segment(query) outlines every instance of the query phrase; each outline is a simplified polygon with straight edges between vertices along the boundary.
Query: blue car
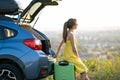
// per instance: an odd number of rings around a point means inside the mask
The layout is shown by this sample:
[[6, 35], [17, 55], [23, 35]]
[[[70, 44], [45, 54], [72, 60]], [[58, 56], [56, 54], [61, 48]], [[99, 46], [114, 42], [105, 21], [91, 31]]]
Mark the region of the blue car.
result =
[[12, 18], [9, 16], [5, 16], [5, 14], [0, 16], [0, 80], [34, 80], [41, 79], [49, 75], [53, 74], [54, 71], [53, 70], [54, 59], [52, 56], [56, 55], [55, 54], [51, 47], [50, 41], [46, 35], [39, 31], [33, 28], [30, 24], [34, 19], [39, 12], [46, 6], [51, 5], [57, 5], [59, 4], [55, 1], [47, 0], [33, 0], [25, 10], [17, 15], [19, 17], [17, 18]]

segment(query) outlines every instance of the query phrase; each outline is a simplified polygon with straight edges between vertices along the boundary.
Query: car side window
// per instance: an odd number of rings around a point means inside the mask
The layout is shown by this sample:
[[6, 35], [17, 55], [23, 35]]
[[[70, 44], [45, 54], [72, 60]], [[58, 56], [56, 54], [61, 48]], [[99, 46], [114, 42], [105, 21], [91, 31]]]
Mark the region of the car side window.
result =
[[17, 31], [6, 27], [4, 27], [4, 29], [5, 39], [11, 38], [16, 36], [17, 35]]
[[4, 28], [4, 30], [6, 38], [13, 37], [15, 35], [14, 31], [6, 28]]
[[17, 35], [17, 31], [13, 29], [6, 27], [0, 25], [0, 40], [7, 39], [13, 37]]

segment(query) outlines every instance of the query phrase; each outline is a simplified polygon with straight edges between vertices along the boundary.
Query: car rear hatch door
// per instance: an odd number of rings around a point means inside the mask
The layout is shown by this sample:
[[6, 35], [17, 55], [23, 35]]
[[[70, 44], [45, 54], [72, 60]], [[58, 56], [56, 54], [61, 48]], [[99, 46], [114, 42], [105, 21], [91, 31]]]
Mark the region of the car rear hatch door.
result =
[[40, 11], [46, 6], [58, 5], [58, 2], [54, 0], [55, 1], [51, 0], [32, 0], [32, 1], [28, 6], [22, 13], [19, 17], [18, 21], [20, 22], [24, 22], [31, 23], [35, 18]]
[[[52, 0], [32, 0], [32, 2], [28, 5], [28, 7], [22, 12], [21, 15], [19, 16], [19, 18], [18, 18], [18, 23], [22, 24], [21, 23], [28, 23], [28, 24], [31, 23], [35, 18], [37, 15], [45, 6], [54, 6], [54, 5], [58, 5], [58, 2], [54, 0], [53, 2]], [[50, 53], [49, 53], [49, 49], [50, 49], [51, 45], [50, 45], [50, 42], [49, 39], [45, 37], [46, 36], [39, 32], [40, 32], [34, 29], [32, 29], [32, 32], [34, 32], [35, 31], [35, 33], [32, 33], [32, 34], [37, 34], [37, 36], [36, 37], [40, 40], [41, 40], [42, 43], [42, 48], [43, 48], [43, 50], [48, 56]], [[37, 37], [39, 33], [39, 36], [42, 36], [43, 39], [40, 39], [39, 37]], [[36, 33], [36, 32], [38, 32]], [[33, 31], [34, 30], [34, 31]]]

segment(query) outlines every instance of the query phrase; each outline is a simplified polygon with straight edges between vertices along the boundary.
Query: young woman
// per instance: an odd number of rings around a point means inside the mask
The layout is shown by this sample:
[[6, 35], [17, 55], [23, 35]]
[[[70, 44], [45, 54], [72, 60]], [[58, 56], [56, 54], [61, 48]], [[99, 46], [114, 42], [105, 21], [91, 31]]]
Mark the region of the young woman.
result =
[[70, 19], [66, 22], [64, 23], [63, 32], [63, 39], [60, 44], [56, 55], [55, 56], [56, 59], [60, 51], [63, 44], [65, 43], [64, 53], [63, 56], [63, 60], [73, 63], [75, 66], [76, 74], [80, 74], [80, 80], [89, 80], [88, 76], [86, 74], [88, 69], [87, 68], [81, 60], [78, 54], [77, 48], [76, 45], [77, 41], [73, 33], [76, 28], [77, 30], [78, 23], [77, 25], [77, 20], [72, 18]]

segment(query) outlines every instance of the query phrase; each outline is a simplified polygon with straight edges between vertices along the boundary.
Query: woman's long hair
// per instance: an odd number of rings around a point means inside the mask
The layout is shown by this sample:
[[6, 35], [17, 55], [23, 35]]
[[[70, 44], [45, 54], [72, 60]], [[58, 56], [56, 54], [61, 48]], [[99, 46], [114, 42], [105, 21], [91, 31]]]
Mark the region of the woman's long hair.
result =
[[75, 25], [76, 25], [77, 20], [72, 18], [70, 19], [66, 22], [64, 23], [63, 30], [63, 39], [65, 43], [67, 39], [68, 29], [70, 29]]

